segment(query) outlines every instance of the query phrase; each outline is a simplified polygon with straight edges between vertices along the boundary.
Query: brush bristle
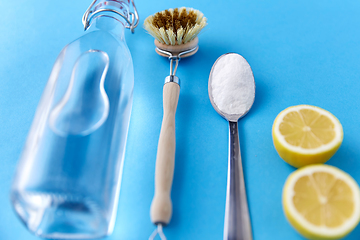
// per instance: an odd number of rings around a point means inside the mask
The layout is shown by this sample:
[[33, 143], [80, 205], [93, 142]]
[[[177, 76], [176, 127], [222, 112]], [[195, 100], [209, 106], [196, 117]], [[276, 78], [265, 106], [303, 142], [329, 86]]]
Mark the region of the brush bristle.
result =
[[156, 39], [161, 43], [168, 45], [177, 45], [184, 44], [193, 40], [206, 25], [208, 21], [200, 11], [195, 9], [182, 7], [183, 8], [178, 8], [165, 10], [157, 13], [146, 18], [144, 22], [144, 28]]

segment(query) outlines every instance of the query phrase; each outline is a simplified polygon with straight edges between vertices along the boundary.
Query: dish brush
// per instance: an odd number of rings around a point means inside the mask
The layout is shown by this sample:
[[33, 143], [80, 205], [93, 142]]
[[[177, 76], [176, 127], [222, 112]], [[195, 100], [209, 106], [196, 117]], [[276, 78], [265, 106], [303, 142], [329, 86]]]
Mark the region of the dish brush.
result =
[[191, 8], [182, 7], [180, 8], [170, 9], [159, 12], [146, 18], [144, 22], [144, 28], [155, 38], [154, 42], [156, 47], [155, 50], [159, 55], [170, 58], [170, 75], [165, 78], [165, 83], [163, 87], [163, 116], [157, 152], [155, 174], [155, 191], [151, 206], [150, 214], [151, 220], [157, 227], [148, 240], [153, 240], [158, 233], [162, 240], [166, 239], [162, 229], [166, 225], [170, 222], [172, 211], [172, 204], [170, 196], [174, 170], [175, 152], [176, 145], [175, 140], [175, 116], [180, 90], [180, 80], [176, 75], [176, 73], [180, 59], [194, 55], [198, 50], [198, 35], [203, 28], [207, 25], [207, 20], [201, 12]]

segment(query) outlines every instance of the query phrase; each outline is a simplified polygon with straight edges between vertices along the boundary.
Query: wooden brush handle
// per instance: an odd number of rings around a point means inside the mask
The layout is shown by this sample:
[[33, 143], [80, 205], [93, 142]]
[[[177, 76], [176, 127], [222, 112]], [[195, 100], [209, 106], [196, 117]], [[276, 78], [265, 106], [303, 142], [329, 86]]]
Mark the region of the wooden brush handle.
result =
[[170, 196], [174, 170], [175, 150], [175, 115], [179, 97], [180, 87], [176, 82], [169, 82], [163, 85], [163, 110], [164, 110], [162, 123], [157, 152], [155, 175], [155, 192], [151, 207], [150, 213], [152, 222], [156, 224], [159, 223], [168, 224], [171, 218], [172, 212], [172, 204]]

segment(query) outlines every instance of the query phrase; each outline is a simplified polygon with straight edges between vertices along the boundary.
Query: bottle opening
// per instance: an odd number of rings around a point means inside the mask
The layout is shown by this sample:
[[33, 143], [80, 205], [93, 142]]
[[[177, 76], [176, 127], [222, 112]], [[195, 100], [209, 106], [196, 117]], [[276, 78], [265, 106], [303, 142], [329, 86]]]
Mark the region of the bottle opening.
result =
[[123, 23], [126, 28], [130, 28], [131, 31], [134, 32], [134, 30], [138, 24], [139, 20], [138, 14], [133, 0], [131, 2], [133, 6], [134, 12], [130, 12], [129, 3], [130, 5], [130, 0], [94, 0], [85, 13], [82, 20], [84, 25], [85, 30], [88, 28], [92, 19], [98, 16], [105, 15], [111, 17]]

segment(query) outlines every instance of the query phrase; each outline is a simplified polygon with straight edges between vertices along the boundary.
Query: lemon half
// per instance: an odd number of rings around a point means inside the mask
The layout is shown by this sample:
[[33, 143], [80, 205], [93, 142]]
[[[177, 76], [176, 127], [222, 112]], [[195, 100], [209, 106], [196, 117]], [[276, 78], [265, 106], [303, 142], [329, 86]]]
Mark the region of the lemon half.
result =
[[289, 164], [295, 167], [300, 167], [311, 164], [320, 163], [324, 163], [332, 157], [341, 145], [343, 138], [343, 130], [340, 121], [331, 113], [319, 107], [308, 105], [298, 105], [287, 108], [278, 114], [273, 124], [272, 133], [274, 145], [280, 157]]
[[283, 191], [283, 206], [286, 217], [294, 228], [305, 237], [309, 239], [339, 239], [345, 236], [355, 228], [359, 222], [360, 216], [360, 193], [359, 186], [352, 177], [338, 168], [322, 164], [317, 164], [301, 168], [292, 173], [286, 181]]

